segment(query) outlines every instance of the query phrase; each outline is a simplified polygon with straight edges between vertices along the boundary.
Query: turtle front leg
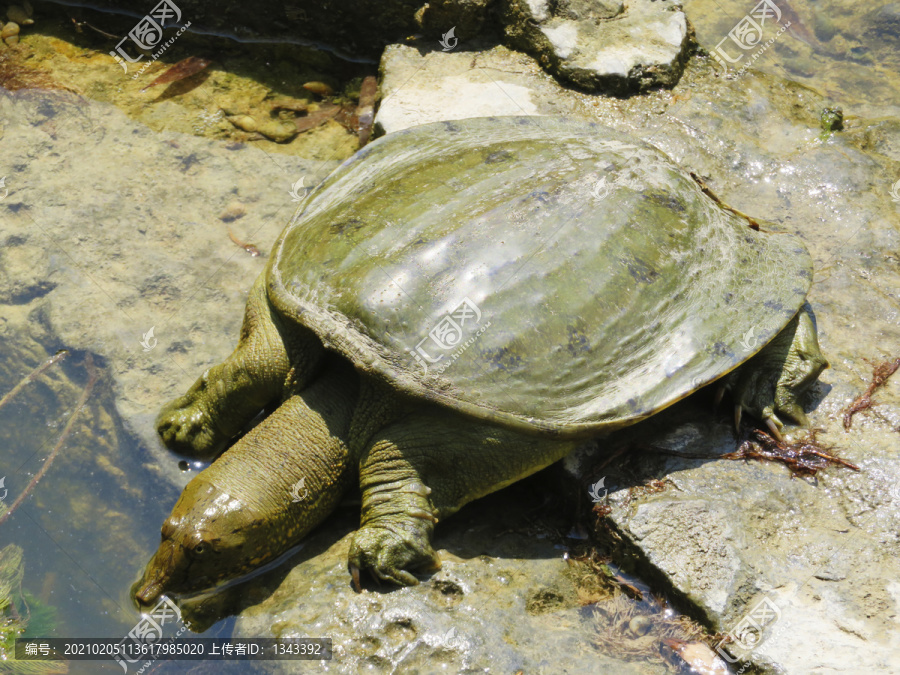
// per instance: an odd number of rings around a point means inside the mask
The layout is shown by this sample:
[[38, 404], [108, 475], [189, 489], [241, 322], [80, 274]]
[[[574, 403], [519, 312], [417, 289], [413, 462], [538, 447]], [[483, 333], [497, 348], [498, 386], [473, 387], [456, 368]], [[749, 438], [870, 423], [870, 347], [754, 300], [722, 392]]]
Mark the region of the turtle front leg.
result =
[[440, 560], [430, 544], [435, 524], [454, 513], [466, 503], [504, 487], [547, 466], [568, 454], [577, 444], [573, 441], [553, 441], [524, 435], [493, 425], [482, 423], [435, 406], [423, 406], [405, 418], [392, 424], [376, 435], [360, 460], [360, 480], [362, 495], [361, 526], [354, 536], [349, 555], [350, 570], [358, 584], [358, 570], [368, 569], [376, 578], [399, 585], [414, 585], [418, 582], [412, 571], [429, 571], [440, 568]]
[[821, 371], [829, 366], [819, 347], [811, 309], [808, 302], [774, 340], [755, 356], [729, 376], [725, 387], [732, 389], [735, 401], [735, 424], [739, 426], [741, 415], [745, 411], [763, 421], [775, 437], [781, 440], [781, 431], [784, 426], [783, 417], [804, 426], [808, 422], [800, 401], [803, 393], [815, 383]]
[[236, 434], [263, 408], [284, 398], [288, 385], [295, 392], [309, 381], [323, 352], [322, 345], [312, 332], [284, 321], [271, 306], [268, 300], [263, 271], [250, 291], [238, 346], [226, 361], [205, 371], [186, 393], [164, 407], [157, 420], [157, 430], [166, 446], [181, 454], [201, 458], [210, 458], [220, 453], [230, 439]]

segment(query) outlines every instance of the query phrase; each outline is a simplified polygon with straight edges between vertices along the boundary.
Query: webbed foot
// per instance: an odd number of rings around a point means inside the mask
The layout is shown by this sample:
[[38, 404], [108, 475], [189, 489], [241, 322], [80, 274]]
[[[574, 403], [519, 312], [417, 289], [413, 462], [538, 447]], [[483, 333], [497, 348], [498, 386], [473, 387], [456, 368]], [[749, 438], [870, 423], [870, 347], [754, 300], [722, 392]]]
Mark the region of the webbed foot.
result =
[[387, 523], [383, 522], [378, 524], [365, 526], [356, 532], [350, 547], [349, 566], [356, 586], [359, 587], [359, 570], [369, 570], [377, 579], [401, 586], [418, 585], [418, 580], [409, 570], [433, 571], [440, 569], [441, 563], [438, 555], [432, 548], [430, 542], [430, 528], [423, 528], [414, 523], [403, 522]]
[[815, 383], [819, 375], [829, 364], [820, 351], [810, 308], [807, 303], [782, 332], [755, 356], [729, 376], [726, 386], [733, 391], [735, 405], [735, 423], [738, 427], [744, 411], [764, 422], [774, 437], [781, 440], [786, 419], [804, 427], [808, 422], [800, 401], [804, 392]]
[[165, 446], [180, 454], [200, 458], [209, 458], [220, 452], [231, 436], [222, 433], [214, 423], [213, 417], [209, 413], [205, 399], [211, 370], [207, 370], [192, 386], [187, 393], [171, 402], [164, 407], [157, 419], [157, 430]]

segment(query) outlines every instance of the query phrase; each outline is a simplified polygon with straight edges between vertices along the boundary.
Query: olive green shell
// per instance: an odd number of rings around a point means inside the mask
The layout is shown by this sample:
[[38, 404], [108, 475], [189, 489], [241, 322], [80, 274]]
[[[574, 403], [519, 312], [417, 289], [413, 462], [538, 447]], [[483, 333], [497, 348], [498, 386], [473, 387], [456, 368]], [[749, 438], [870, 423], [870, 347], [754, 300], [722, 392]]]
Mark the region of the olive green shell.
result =
[[640, 140], [585, 120], [537, 117], [473, 118], [414, 127], [379, 139], [347, 160], [305, 199], [273, 249], [268, 278], [270, 299], [278, 310], [312, 329], [328, 347], [350, 358], [359, 369], [391, 383], [397, 390], [498, 424], [563, 437], [582, 437], [623, 426], [655, 413], [743, 363], [775, 336], [801, 308], [811, 283], [812, 263], [805, 246], [792, 235], [754, 231], [745, 220], [721, 208], [663, 153]]

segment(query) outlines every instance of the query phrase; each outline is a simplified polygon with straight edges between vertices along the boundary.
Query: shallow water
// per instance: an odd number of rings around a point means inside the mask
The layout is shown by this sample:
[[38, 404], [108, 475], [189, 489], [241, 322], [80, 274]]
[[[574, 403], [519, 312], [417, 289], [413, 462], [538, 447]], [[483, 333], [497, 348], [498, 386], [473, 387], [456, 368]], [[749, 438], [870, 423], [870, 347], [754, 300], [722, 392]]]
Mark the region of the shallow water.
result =
[[[128, 590], [157, 545], [159, 527], [178, 494], [176, 458], [160, 471], [147, 470], [158, 459], [148, 456], [145, 444], [122, 424], [102, 348], [95, 363], [100, 376], [65, 445], [44, 478], [0, 530], [0, 545], [14, 543], [25, 549], [25, 587], [43, 603], [57, 608], [57, 634], [73, 637], [119, 637], [131, 630], [139, 618], [128, 597]], [[227, 54], [196, 88], [141, 92], [106, 55], [109, 40], [87, 26], [75, 34], [67, 17], [49, 12], [25, 32], [21, 47], [48, 75], [99, 102], [113, 105], [158, 133], [169, 132], [200, 136], [224, 145], [244, 140], [276, 164], [284, 154], [324, 163], [342, 160], [353, 152], [356, 140], [333, 122], [284, 146], [265, 139], [252, 141], [223, 118], [218, 109], [226, 99], [242, 114], [262, 115], [269, 95], [310, 98], [298, 83], [323, 79], [350, 87], [352, 80], [375, 70], [373, 64], [344, 62], [332, 55], [296, 45], [240, 45], [207, 37], [201, 47]], [[796, 80], [827, 94], [849, 116], [900, 115], [900, 36], [882, 32], [876, 19], [889, 2], [867, 4], [790, 0], [797, 32], [783, 34], [753, 64], [757, 68]], [[84, 352], [75, 352], [31, 383], [0, 412], [0, 477], [4, 477], [9, 505], [33, 477], [60, 435], [88, 380]], [[0, 277], [0, 394], [7, 391], [58, 349], [71, 347], [53, 332], [39, 302], [47, 290], [29, 283], [19, 263], [15, 275]], [[685, 5], [701, 43], [712, 50], [753, 6], [736, 0], [689, 0]], [[45, 230], [36, 209], [33, 226], [47, 237], [33, 264], [73, 254], [55, 244], [52, 228]], [[110, 296], [109, 306], [92, 309], [91, 321], [122, 324], [123, 298]], [[64, 279], [56, 283], [89, 285], [105, 278], [88, 259], [79, 261], [80, 277]], [[129, 323], [121, 342], [140, 357], [139, 337], [150, 325]], [[98, 143], [83, 161], [114, 163], [118, 146]], [[265, 251], [290, 213], [289, 208], [262, 233], [254, 242]], [[81, 214], [62, 227], [74, 227], [90, 216], [93, 193], [71, 200]], [[72, 663], [71, 673], [121, 672], [116, 664]], [[196, 363], [173, 353], [186, 383], [199, 374]], [[153, 304], [159, 298], [159, 285], [139, 289], [131, 300]], [[185, 39], [172, 50], [170, 63], [191, 54], [198, 43]], [[226, 619], [211, 626], [203, 635], [228, 635], [233, 621]], [[162, 385], [128, 403], [133, 409], [158, 398]], [[227, 256], [246, 255], [229, 243], [223, 232], [220, 242]], [[16, 166], [0, 168], [15, 191]], [[239, 316], [234, 316], [231, 334], [214, 338], [233, 344]], [[166, 265], [190, 265], [190, 259], [160, 262], [161, 275], [167, 273]], [[171, 665], [157, 672], [188, 672], [188, 666]], [[11, 255], [4, 223], [0, 220], [0, 238]], [[240, 257], [237, 264], [246, 268], [263, 262]], [[201, 342], [210, 338], [200, 326], [192, 339]], [[149, 419], [156, 412], [148, 408], [142, 414]], [[747, 50], [742, 60], [752, 59], [753, 50]], [[253, 192], [252, 180], [241, 189]]]
[[[770, 10], [772, 18], [761, 24], [762, 34], [758, 42], [754, 32], [742, 47], [728, 35], [747, 15], [759, 17], [753, 10], [763, 4], [731, 0], [685, 0], [685, 10], [695, 27], [698, 41], [713, 54], [719, 46], [724, 53], [723, 60], [736, 70], [751, 62], [753, 68], [802, 83], [830, 97], [836, 105], [846, 107], [845, 113], [868, 117], [897, 113], [900, 108], [900, 57], [898, 24], [889, 24], [885, 18], [898, 12], [897, 4], [888, 0], [860, 3], [849, 0], [778, 0]], [[778, 19], [783, 24], [792, 23], [784, 33], [772, 22]]]

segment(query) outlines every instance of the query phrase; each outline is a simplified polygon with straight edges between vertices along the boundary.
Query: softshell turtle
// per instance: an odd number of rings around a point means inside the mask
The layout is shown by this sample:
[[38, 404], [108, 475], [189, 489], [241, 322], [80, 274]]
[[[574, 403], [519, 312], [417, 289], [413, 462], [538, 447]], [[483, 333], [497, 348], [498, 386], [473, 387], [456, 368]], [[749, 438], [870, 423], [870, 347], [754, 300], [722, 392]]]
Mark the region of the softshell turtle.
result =
[[163, 592], [192, 592], [255, 569], [293, 546], [334, 508], [345, 491], [358, 484], [362, 497], [361, 523], [348, 554], [351, 572], [367, 569], [380, 579], [404, 585], [418, 582], [411, 572], [439, 566], [430, 542], [435, 524], [465, 504], [556, 462], [583, 440], [638, 422], [719, 378], [733, 394], [737, 412], [746, 411], [778, 431], [786, 420], [806, 422], [799, 398], [825, 368], [807, 298], [813, 272], [806, 247], [793, 235], [753, 230], [747, 219], [723, 207], [659, 150], [635, 138], [587, 121], [541, 117], [477, 118], [426, 125], [388, 135], [351, 157], [307, 197], [275, 245], [267, 268], [251, 290], [238, 348], [225, 362], [206, 371], [188, 392], [162, 410], [157, 429], [170, 449], [196, 457], [214, 457], [263, 408], [275, 410], [189, 483], [162, 529], [162, 543], [134, 591], [147, 604]]

